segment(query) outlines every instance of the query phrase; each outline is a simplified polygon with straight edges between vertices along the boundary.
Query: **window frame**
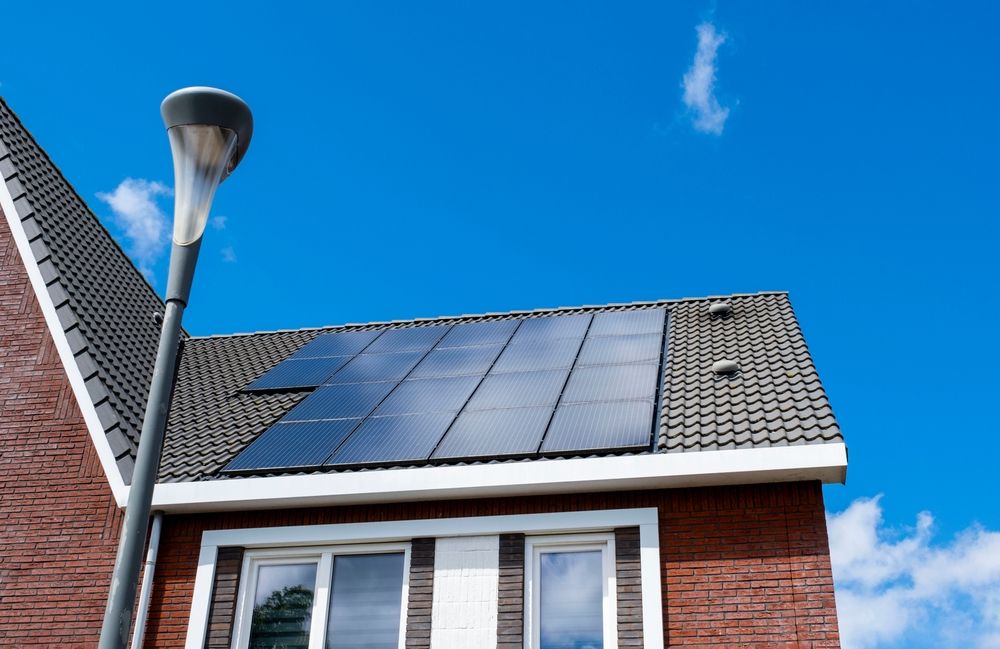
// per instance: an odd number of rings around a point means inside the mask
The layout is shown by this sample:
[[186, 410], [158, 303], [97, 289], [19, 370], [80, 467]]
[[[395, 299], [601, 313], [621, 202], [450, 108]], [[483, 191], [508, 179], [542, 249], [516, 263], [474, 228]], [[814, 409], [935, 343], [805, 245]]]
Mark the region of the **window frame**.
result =
[[403, 554], [403, 560], [398, 649], [404, 649], [405, 645], [411, 546], [409, 542], [391, 543], [350, 544], [298, 547], [247, 549], [244, 554], [231, 645], [231, 649], [248, 649], [259, 568], [263, 566], [300, 564], [315, 562], [317, 569], [311, 618], [308, 649], [325, 649], [333, 577], [334, 559], [338, 556], [355, 556], [367, 554]]
[[603, 649], [617, 649], [617, 594], [615, 536], [613, 532], [605, 533], [525, 536], [524, 597], [524, 631], [523, 640], [525, 649], [540, 649], [540, 613], [540, 563], [541, 555], [545, 553], [602, 551], [602, 579]]

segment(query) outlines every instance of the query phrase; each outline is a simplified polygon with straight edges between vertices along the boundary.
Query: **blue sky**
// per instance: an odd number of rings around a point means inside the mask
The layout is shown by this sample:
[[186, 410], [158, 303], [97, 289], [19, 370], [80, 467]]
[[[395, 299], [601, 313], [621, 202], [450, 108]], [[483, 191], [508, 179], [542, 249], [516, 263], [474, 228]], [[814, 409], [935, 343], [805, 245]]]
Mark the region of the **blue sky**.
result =
[[[827, 505], [839, 526], [869, 540], [865, 557], [840, 567], [865, 608], [902, 592], [904, 629], [852, 637], [853, 646], [946, 646], [953, 641], [926, 630], [956, 625], [955, 610], [972, 607], [960, 646], [1000, 646], [1000, 565], [986, 562], [982, 584], [954, 579], [923, 597], [918, 568], [939, 555], [969, 564], [968, 539], [995, 543], [1000, 517], [994, 494], [1000, 429], [990, 407], [998, 401], [998, 215], [998, 11], [988, 3], [881, 2], [747, 3], [348, 3], [325, 8], [247, 3], [238, 11], [192, 3], [100, 4], [74, 10], [32, 9], [27, 2], [4, 7], [6, 30], [0, 53], [0, 90], [89, 203], [163, 290], [166, 257], [156, 222], [169, 207], [172, 170], [157, 104], [171, 90], [189, 84], [217, 85], [242, 95], [256, 112], [256, 135], [246, 161], [219, 191], [201, 262], [186, 326], [201, 334], [513, 309], [788, 289], [850, 446], [849, 484], [826, 488]], [[914, 547], [888, 574], [863, 569]]]

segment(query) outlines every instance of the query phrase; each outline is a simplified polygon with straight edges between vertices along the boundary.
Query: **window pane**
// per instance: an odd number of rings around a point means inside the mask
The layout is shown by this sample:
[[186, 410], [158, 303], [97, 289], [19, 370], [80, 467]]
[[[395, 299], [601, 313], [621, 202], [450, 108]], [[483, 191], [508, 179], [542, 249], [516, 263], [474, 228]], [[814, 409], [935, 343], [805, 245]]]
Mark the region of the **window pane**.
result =
[[396, 649], [399, 644], [399, 630], [403, 576], [403, 553], [393, 553], [335, 557], [327, 637], [327, 649]]
[[580, 552], [548, 552], [540, 554], [540, 649], [603, 649], [603, 577], [602, 551]]
[[250, 649], [305, 649], [309, 642], [309, 632], [317, 567], [315, 563], [288, 565], [266, 565], [259, 567], [249, 643]]

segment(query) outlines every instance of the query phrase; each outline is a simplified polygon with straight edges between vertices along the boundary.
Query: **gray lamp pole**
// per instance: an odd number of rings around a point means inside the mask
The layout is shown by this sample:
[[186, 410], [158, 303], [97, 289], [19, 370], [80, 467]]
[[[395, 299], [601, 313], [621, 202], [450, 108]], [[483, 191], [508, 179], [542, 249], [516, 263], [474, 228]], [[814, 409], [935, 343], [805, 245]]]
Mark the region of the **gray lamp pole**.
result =
[[192, 87], [179, 90], [164, 98], [161, 108], [173, 155], [175, 182], [175, 203], [173, 240], [162, 328], [143, 423], [99, 645], [100, 649], [125, 649], [127, 645], [155, 483], [163, 444], [166, 421], [172, 395], [183, 311], [187, 304], [202, 236], [217, 186], [237, 167], [249, 145], [253, 128], [250, 108], [237, 96], [215, 88]]

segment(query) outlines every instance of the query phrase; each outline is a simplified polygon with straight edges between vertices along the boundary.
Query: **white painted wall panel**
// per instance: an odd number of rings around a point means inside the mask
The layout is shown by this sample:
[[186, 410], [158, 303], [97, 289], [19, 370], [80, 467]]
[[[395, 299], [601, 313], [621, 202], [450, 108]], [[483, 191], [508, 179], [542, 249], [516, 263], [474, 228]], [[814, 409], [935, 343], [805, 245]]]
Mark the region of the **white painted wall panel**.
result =
[[431, 649], [495, 649], [497, 641], [498, 582], [499, 570], [499, 535], [449, 538], [437, 538], [435, 549], [431, 643]]

